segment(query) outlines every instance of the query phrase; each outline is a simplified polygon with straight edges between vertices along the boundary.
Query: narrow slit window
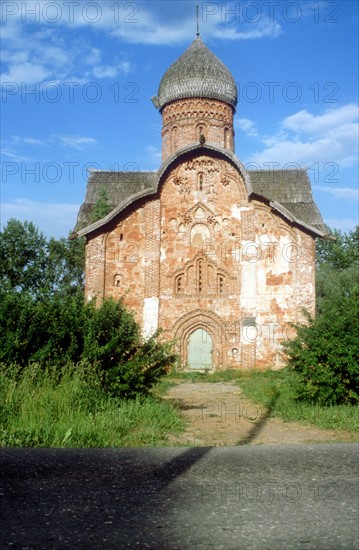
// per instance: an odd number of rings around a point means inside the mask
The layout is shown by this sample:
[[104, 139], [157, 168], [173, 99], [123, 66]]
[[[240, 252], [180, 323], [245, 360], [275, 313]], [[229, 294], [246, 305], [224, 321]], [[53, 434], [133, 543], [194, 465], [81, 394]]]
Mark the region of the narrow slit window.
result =
[[204, 177], [203, 173], [200, 173], [198, 177], [198, 187], [199, 191], [203, 191], [203, 181]]

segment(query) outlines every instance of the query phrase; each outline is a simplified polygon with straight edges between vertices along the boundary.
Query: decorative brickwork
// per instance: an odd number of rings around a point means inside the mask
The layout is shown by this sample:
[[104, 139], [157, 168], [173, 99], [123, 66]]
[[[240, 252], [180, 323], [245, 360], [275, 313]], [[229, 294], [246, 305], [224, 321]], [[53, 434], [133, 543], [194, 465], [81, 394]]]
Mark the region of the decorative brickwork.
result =
[[144, 291], [145, 297], [158, 297], [159, 287], [159, 273], [160, 241], [160, 205], [159, 201], [152, 201], [147, 204], [144, 210], [145, 220], [145, 286]]
[[187, 145], [198, 142], [203, 135], [206, 142], [213, 143], [234, 152], [233, 108], [221, 101], [215, 100], [210, 101], [202, 99], [183, 99], [169, 103], [163, 109], [162, 152], [162, 160], [164, 161], [179, 149]]
[[[236, 104], [236, 85], [228, 71], [198, 38], [183, 57], [169, 69], [161, 83], [158, 97], [153, 98], [163, 117], [163, 164], [159, 173], [120, 173], [116, 182], [112, 173], [92, 174], [87, 195], [89, 203], [84, 205], [80, 216], [82, 227], [95, 201], [96, 192], [104, 181], [115, 193], [111, 198], [114, 209], [106, 219], [81, 231], [87, 235], [86, 260], [86, 298], [121, 297], [135, 315], [146, 337], [161, 327], [167, 338], [175, 340], [182, 369], [279, 368], [285, 363], [280, 342], [294, 335], [290, 323], [303, 321], [303, 308], [315, 312], [315, 235], [321, 234], [322, 221], [311, 195], [309, 179], [303, 171], [289, 172], [295, 179], [280, 171], [273, 171], [269, 176], [257, 170], [251, 178], [234, 155], [233, 117]], [[205, 82], [205, 97], [194, 97], [204, 82], [193, 71], [202, 61], [207, 65], [211, 59], [211, 76]], [[223, 75], [228, 75], [228, 83], [221, 80]], [[183, 80], [183, 70], [188, 77], [188, 82]]]

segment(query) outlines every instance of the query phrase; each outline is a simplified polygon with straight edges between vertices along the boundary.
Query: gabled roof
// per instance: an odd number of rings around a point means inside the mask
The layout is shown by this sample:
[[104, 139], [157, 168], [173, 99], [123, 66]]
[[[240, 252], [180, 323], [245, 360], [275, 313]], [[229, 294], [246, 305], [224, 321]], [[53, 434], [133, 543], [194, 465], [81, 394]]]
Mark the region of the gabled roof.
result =
[[323, 236], [328, 234], [318, 208], [313, 199], [310, 180], [308, 175], [307, 170], [298, 168], [291, 170], [261, 170], [249, 171], [254, 193], [269, 200], [272, 207], [290, 220], [310, 229], [315, 229], [318, 235]]
[[[76, 236], [82, 236], [90, 233], [104, 226], [121, 213], [124, 209], [138, 200], [156, 194], [161, 180], [168, 169], [183, 156], [199, 148], [204, 149], [209, 153], [223, 155], [234, 164], [244, 179], [248, 195], [268, 203], [277, 212], [291, 222], [299, 225], [316, 235], [323, 236], [327, 233], [319, 211], [313, 200], [310, 181], [305, 169], [285, 170], [264, 170], [246, 171], [243, 166], [234, 154], [210, 144], [204, 146], [193, 145], [185, 148], [168, 159], [158, 172], [123, 172], [91, 171], [88, 183], [85, 200], [80, 209], [75, 230]], [[91, 213], [102, 189], [106, 189], [110, 202], [111, 211], [106, 217], [93, 223], [91, 219]]]
[[228, 69], [205, 45], [198, 35], [190, 46], [169, 68], [164, 75], [159, 86], [158, 97], [152, 97], [153, 102], [158, 109], [162, 109], [164, 105], [174, 100], [198, 97], [205, 98], [218, 99], [236, 107], [238, 94], [235, 80]]
[[152, 194], [157, 182], [157, 176], [156, 172], [120, 172], [92, 170], [91, 169], [86, 191], [85, 200], [81, 206], [79, 212], [75, 229], [75, 233], [94, 224], [92, 223], [92, 212], [100, 193], [102, 189], [105, 189], [110, 202], [109, 205], [111, 212], [120, 205], [125, 205], [130, 198], [131, 203], [139, 193], [150, 191]]

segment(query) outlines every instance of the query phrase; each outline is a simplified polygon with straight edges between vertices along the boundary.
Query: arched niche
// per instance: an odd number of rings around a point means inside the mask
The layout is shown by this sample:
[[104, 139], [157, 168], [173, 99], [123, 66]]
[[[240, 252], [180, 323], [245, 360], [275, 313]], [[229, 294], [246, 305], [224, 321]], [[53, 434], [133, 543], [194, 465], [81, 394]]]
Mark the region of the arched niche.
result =
[[206, 241], [206, 240], [210, 240], [210, 232], [208, 228], [205, 224], [201, 223], [196, 223], [191, 229], [190, 237], [191, 241], [191, 245], [195, 247], [202, 247]]

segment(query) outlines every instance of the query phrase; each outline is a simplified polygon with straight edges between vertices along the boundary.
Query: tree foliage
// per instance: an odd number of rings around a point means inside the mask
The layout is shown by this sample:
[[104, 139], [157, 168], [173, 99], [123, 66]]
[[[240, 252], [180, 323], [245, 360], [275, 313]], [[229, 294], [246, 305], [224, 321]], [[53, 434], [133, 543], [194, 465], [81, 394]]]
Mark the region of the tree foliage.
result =
[[26, 292], [37, 298], [61, 293], [64, 296], [78, 291], [83, 292], [84, 282], [84, 259], [85, 243], [83, 239], [73, 240], [62, 239], [58, 240], [51, 238], [47, 240], [43, 234], [30, 222], [11, 219], [6, 226], [0, 233], [0, 282], [1, 288], [11, 292], [22, 293]]
[[6, 227], [0, 233], [0, 280], [1, 288], [21, 292], [26, 291], [34, 293], [38, 293], [44, 284], [47, 254], [46, 253], [47, 241], [43, 234], [39, 232], [32, 222], [26, 222], [22, 223], [14, 219], [10, 219]]
[[359, 402], [359, 255], [358, 240], [359, 232], [357, 228], [347, 236], [335, 231], [330, 233], [335, 240], [317, 242], [317, 317], [312, 319], [308, 314], [308, 323], [304, 325], [295, 325], [298, 334], [295, 339], [284, 344], [289, 357], [289, 364], [298, 375], [298, 385], [297, 389], [299, 397], [324, 404], [345, 403]]
[[92, 223], [93, 223], [105, 217], [111, 210], [110, 199], [107, 192], [105, 188], [101, 188], [98, 193], [98, 197], [91, 213], [91, 219]]
[[340, 270], [348, 268], [354, 265], [359, 265], [359, 226], [357, 226], [355, 230], [343, 234], [337, 230], [332, 230], [328, 228], [329, 239], [318, 239], [316, 243], [316, 255], [317, 267], [319, 270], [323, 268], [326, 269]]
[[142, 339], [139, 327], [132, 314], [127, 311], [121, 301], [105, 300], [100, 304], [84, 302], [84, 242], [80, 240], [72, 241], [51, 239], [47, 240], [30, 221], [22, 223], [12, 219], [0, 234], [1, 257], [0, 262], [0, 362], [17, 365], [23, 369], [33, 362], [45, 368], [54, 364], [61, 368], [68, 363], [89, 362], [96, 366], [103, 388], [110, 394], [129, 399], [145, 394], [176, 360], [170, 345], [159, 343], [157, 336], [146, 340]]
[[87, 304], [85, 318], [85, 329], [83, 359], [87, 360], [97, 365], [101, 373], [104, 387], [110, 394], [126, 398], [134, 398], [140, 395], [145, 395], [158, 379], [168, 372], [169, 368], [176, 362], [176, 357], [172, 350], [171, 344], [164, 344], [159, 342], [156, 335], [146, 340], [141, 337], [139, 326], [131, 313], [126, 310], [121, 301], [115, 301], [111, 299], [103, 302], [100, 308], [96, 308], [94, 302]]

